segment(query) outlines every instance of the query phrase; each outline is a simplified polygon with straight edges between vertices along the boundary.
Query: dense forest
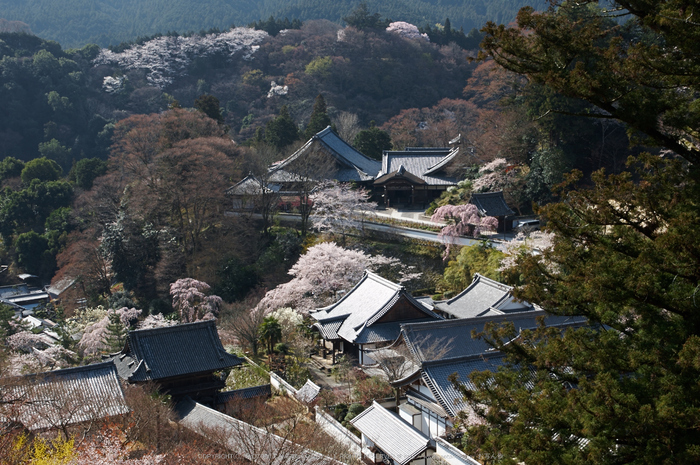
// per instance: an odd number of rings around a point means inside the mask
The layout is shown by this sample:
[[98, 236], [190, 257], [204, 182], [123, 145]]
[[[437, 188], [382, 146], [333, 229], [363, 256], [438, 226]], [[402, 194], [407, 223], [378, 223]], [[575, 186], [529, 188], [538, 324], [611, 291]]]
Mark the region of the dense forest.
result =
[[[0, 0], [0, 9], [3, 19], [26, 22], [34, 33], [46, 39], [55, 40], [67, 47], [81, 47], [91, 42], [104, 47], [143, 36], [172, 31], [182, 33], [215, 27], [226, 29], [233, 25], [241, 26], [269, 16], [295, 18], [302, 20], [323, 19], [339, 22], [357, 6], [359, 0], [348, 0], [333, 2], [314, 0], [271, 1], [205, 0], [198, 2], [151, 0], [127, 0], [118, 2], [81, 0], [61, 0], [57, 1], [39, 0]], [[396, 21], [407, 21], [419, 26], [432, 25], [449, 17], [456, 29], [462, 28], [466, 31], [480, 27], [489, 20], [504, 23], [512, 21], [520, 7], [529, 4], [541, 9], [546, 7], [546, 1], [500, 0], [405, 0], [377, 1], [367, 1], [370, 9]]]

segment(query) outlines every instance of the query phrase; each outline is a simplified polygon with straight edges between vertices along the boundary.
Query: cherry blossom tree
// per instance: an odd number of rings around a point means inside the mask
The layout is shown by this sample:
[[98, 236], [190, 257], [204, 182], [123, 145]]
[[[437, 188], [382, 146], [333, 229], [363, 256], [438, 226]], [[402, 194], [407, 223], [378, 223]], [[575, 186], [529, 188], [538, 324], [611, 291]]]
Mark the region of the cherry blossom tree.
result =
[[294, 278], [289, 282], [278, 286], [267, 293], [256, 307], [266, 314], [283, 307], [290, 307], [304, 315], [314, 309], [333, 303], [343, 291], [349, 291], [362, 277], [365, 270], [379, 271], [402, 283], [418, 276], [411, 267], [404, 266], [398, 259], [386, 257], [381, 255], [371, 256], [361, 251], [346, 249], [332, 242], [316, 244], [303, 254], [289, 272]]
[[449, 256], [450, 249], [456, 238], [460, 236], [472, 236], [477, 237], [486, 231], [496, 231], [498, 224], [497, 218], [488, 216], [483, 217], [479, 215], [478, 208], [472, 204], [464, 204], [462, 205], [447, 205], [437, 208], [431, 217], [431, 221], [436, 222], [446, 222], [447, 224], [442, 229], [439, 234], [446, 246], [445, 259]]
[[173, 300], [173, 307], [178, 311], [181, 321], [185, 323], [197, 321], [205, 319], [213, 319], [218, 313], [223, 300], [218, 296], [205, 294], [211, 289], [207, 283], [190, 278], [183, 278], [178, 280], [170, 285], [170, 294]]
[[[554, 234], [542, 231], [533, 231], [528, 234], [520, 232], [515, 236], [513, 240], [507, 243], [504, 251], [505, 256], [498, 271], [505, 271], [513, 269], [517, 266], [517, 261], [519, 257], [530, 255], [539, 255], [553, 247]], [[548, 263], [545, 265], [549, 267], [554, 265]]]
[[176, 322], [165, 318], [162, 313], [154, 315], [149, 315], [142, 321], [138, 324], [138, 329], [149, 329], [163, 327], [171, 326], [176, 324]]
[[114, 331], [110, 329], [110, 318], [118, 317], [119, 322], [123, 327], [125, 331], [135, 326], [142, 311], [134, 308], [128, 308], [125, 307], [115, 310], [110, 309], [104, 312], [101, 319], [86, 326], [77, 347], [82, 349], [85, 356], [94, 356], [115, 348], [109, 341], [113, 339], [113, 335], [109, 334]]
[[395, 33], [404, 38], [411, 39], [423, 39], [427, 41], [431, 41], [426, 33], [420, 34], [418, 27], [410, 23], [399, 21], [390, 23], [386, 30], [387, 32], [391, 32]]
[[[231, 57], [241, 55], [246, 59], [250, 59], [259, 48], [258, 44], [268, 36], [267, 32], [242, 27], [232, 29], [226, 32], [203, 35], [179, 36], [164, 36], [152, 39], [142, 44], [134, 45], [122, 52], [116, 53], [104, 48], [92, 63], [95, 65], [113, 64], [124, 70], [141, 69], [146, 70], [146, 78], [153, 86], [163, 89], [172, 82], [176, 76], [186, 74], [188, 68], [194, 59], [213, 55]], [[106, 92], [114, 92], [120, 89], [123, 83], [123, 79], [116, 77], [108, 76], [103, 79], [103, 87]]]
[[375, 202], [369, 202], [369, 192], [363, 189], [354, 189], [346, 183], [340, 183], [336, 181], [326, 181], [312, 194], [313, 210], [310, 217], [314, 227], [321, 232], [330, 232], [339, 231], [343, 237], [343, 241], [348, 230], [358, 225], [358, 218], [360, 225], [364, 226], [364, 217], [367, 212], [375, 210], [377, 206]]

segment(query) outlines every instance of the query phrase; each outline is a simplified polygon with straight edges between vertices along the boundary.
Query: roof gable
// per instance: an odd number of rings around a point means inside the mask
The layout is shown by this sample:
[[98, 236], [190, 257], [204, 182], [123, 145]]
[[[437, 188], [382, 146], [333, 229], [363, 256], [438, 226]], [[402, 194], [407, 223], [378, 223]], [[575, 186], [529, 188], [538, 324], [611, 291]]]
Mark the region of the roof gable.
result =
[[506, 204], [502, 191], [497, 192], [479, 193], [473, 193], [471, 197], [470, 203], [474, 204], [479, 210], [480, 214], [486, 216], [491, 216], [495, 217], [513, 215], [516, 213]]
[[163, 379], [197, 373], [212, 372], [241, 364], [242, 360], [226, 352], [221, 343], [213, 319], [199, 322], [149, 329], [130, 331], [124, 350], [112, 358], [120, 376], [133, 382]]
[[402, 286], [387, 280], [367, 270], [360, 282], [336, 303], [310, 314], [318, 322], [315, 326], [325, 334], [332, 336], [330, 331], [335, 330], [338, 337], [353, 343], [358, 338], [365, 328], [377, 322], [393, 308], [395, 304], [401, 300], [414, 307], [416, 312], [404, 320], [414, 320], [421, 316], [425, 318], [440, 319], [440, 317], [411, 297]]
[[361, 433], [372, 441], [378, 448], [391, 457], [394, 462], [400, 464], [405, 464], [427, 449], [431, 440], [421, 432], [404, 421], [397, 415], [387, 410], [375, 401], [371, 406], [350, 421]]
[[[458, 318], [470, 318], [497, 313], [492, 311], [515, 301], [511, 292], [513, 288], [486, 277], [478, 273], [475, 273], [472, 283], [464, 290], [454, 297], [448, 300], [435, 302], [434, 304], [437, 309], [450, 314]], [[536, 310], [533, 306], [523, 301], [520, 306], [516, 305], [516, 311], [521, 311]]]
[[416, 148], [412, 147], [402, 151], [383, 151], [381, 172], [377, 175], [377, 181], [385, 182], [395, 177], [402, 167], [407, 173], [402, 176], [408, 179], [409, 174], [429, 185], [442, 185], [449, 186], [457, 184], [457, 179], [443, 172], [457, 156], [459, 149], [439, 148]]
[[270, 171], [276, 171], [281, 170], [294, 172], [293, 165], [311, 151], [313, 145], [319, 145], [340, 164], [346, 169], [339, 169], [337, 174], [342, 178], [348, 179], [337, 179], [340, 181], [347, 181], [354, 180], [361, 181], [373, 179], [381, 166], [379, 162], [369, 158], [355, 149], [342, 139], [329, 126], [316, 134], [300, 148], [290, 156], [273, 167]]

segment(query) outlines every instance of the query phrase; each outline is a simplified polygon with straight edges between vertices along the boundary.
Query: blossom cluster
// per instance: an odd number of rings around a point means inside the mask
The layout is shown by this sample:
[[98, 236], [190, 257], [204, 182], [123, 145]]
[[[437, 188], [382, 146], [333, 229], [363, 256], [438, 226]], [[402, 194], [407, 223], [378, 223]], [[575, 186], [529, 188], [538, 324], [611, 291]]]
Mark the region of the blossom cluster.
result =
[[[214, 55], [223, 55], [230, 58], [241, 53], [244, 59], [248, 59], [258, 50], [260, 42], [269, 35], [264, 31], [260, 31], [249, 28], [239, 27], [223, 33], [208, 34], [204, 36], [194, 35], [189, 37], [177, 36], [163, 36], [148, 41], [140, 45], [134, 45], [119, 54], [103, 48], [93, 62], [93, 65], [118, 65], [122, 70], [143, 69], [147, 71], [147, 79], [149, 83], [161, 89], [172, 83], [176, 76], [184, 74], [194, 59]], [[122, 83], [116, 78], [110, 77], [102, 83], [106, 91], [117, 90]]]
[[404, 38], [411, 39], [423, 39], [429, 41], [428, 35], [424, 33], [420, 34], [418, 27], [410, 23], [400, 21], [390, 23], [386, 30], [387, 32], [391, 32], [395, 33]]

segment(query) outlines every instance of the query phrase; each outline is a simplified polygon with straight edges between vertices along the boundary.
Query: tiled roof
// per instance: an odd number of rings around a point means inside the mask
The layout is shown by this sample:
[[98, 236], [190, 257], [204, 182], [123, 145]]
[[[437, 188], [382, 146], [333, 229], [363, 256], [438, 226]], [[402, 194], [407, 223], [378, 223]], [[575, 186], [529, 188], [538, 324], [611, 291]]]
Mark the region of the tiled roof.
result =
[[543, 317], [547, 326], [581, 325], [586, 324], [586, 319], [582, 317], [558, 316], [550, 315], [541, 310], [534, 311], [491, 316], [486, 316], [467, 319], [454, 319], [422, 323], [408, 323], [401, 326], [403, 339], [411, 351], [420, 361], [445, 360], [485, 353], [491, 347], [482, 339], [473, 339], [471, 335], [472, 331], [480, 332], [484, 330], [485, 324], [490, 322], [499, 323], [511, 322], [517, 330], [537, 328], [537, 317]]
[[180, 424], [189, 429], [205, 437], [221, 443], [225, 447], [236, 455], [256, 464], [275, 465], [317, 465], [340, 464], [340, 462], [314, 451], [305, 448], [281, 437], [197, 403], [189, 399], [177, 403], [176, 411], [180, 418]]
[[314, 143], [318, 142], [325, 148], [327, 152], [336, 158], [346, 168], [339, 170], [336, 174], [337, 180], [342, 181], [364, 181], [373, 179], [381, 167], [380, 163], [367, 157], [342, 140], [329, 126], [315, 135], [308, 142], [289, 157], [273, 167], [271, 171], [285, 170], [289, 167], [289, 171], [293, 171], [290, 165], [296, 160], [304, 156], [304, 155]]
[[457, 413], [465, 408], [466, 404], [462, 394], [448, 378], [453, 374], [457, 374], [457, 380], [468, 389], [475, 389], [468, 376], [475, 371], [484, 371], [489, 370], [495, 372], [498, 367], [503, 364], [504, 355], [498, 351], [491, 354], [482, 354], [455, 360], [427, 362], [423, 364], [423, 370], [422, 379], [429, 388], [440, 405], [451, 417], [455, 417]]
[[225, 403], [234, 400], [244, 400], [259, 397], [271, 397], [271, 384], [266, 384], [264, 385], [256, 386], [218, 393], [216, 397], [217, 403]]
[[[225, 192], [228, 195], [240, 196], [249, 195], [260, 195], [262, 191], [261, 187], [260, 182], [254, 175], [250, 174], [244, 178], [233, 186], [227, 189]], [[266, 187], [265, 188], [266, 192], [272, 192], [272, 190]]]
[[491, 308], [499, 309], [504, 308], [503, 313], [507, 313], [506, 304], [518, 311], [536, 310], [529, 304], [524, 302], [518, 303], [512, 296], [512, 287], [487, 278], [476, 272], [472, 282], [465, 290], [449, 300], [435, 302], [435, 307], [458, 318], [471, 318], [485, 315], [490, 312]]
[[310, 314], [315, 319], [322, 324], [329, 321], [336, 321], [342, 317], [343, 321], [337, 331], [338, 336], [349, 342], [355, 342], [365, 329], [370, 326], [389, 311], [401, 297], [405, 297], [411, 302], [428, 318], [441, 319], [422, 304], [415, 301], [405, 290], [402, 286], [391, 282], [367, 270], [360, 282], [336, 303]]
[[499, 191], [498, 192], [480, 193], [473, 193], [470, 202], [476, 206], [479, 210], [480, 214], [493, 217], [513, 215], [516, 213], [507, 205], [503, 196], [503, 192]]
[[349, 422], [370, 440], [396, 463], [402, 465], [408, 463], [419, 454], [426, 450], [430, 443], [430, 439], [421, 432], [410, 425], [398, 416], [384, 408], [376, 402]]
[[294, 396], [300, 401], [304, 403], [312, 403], [316, 398], [320, 392], [321, 388], [310, 380], [307, 379], [306, 383], [296, 392]]
[[329, 341], [340, 339], [340, 336], [338, 335], [338, 331], [345, 319], [345, 315], [334, 319], [319, 321], [313, 324], [312, 326], [318, 329], [323, 339]]
[[[1, 381], [2, 385], [0, 392], [3, 402], [7, 402], [3, 414], [7, 419], [17, 421], [32, 430], [56, 427], [96, 420], [128, 413], [130, 409], [126, 404], [121, 386], [114, 365], [108, 361], [102, 363], [13, 378], [6, 378]], [[17, 401], [17, 409], [12, 408], [13, 401]]]
[[400, 178], [404, 179], [408, 181], [412, 184], [423, 185], [427, 184], [425, 180], [407, 171], [402, 164], [397, 170], [384, 175], [377, 178], [374, 182], [375, 185], [380, 185], [394, 179]]
[[411, 323], [415, 323], [431, 321], [437, 321], [433, 318], [426, 318], [424, 319], [392, 322], [376, 324], [369, 326], [365, 326], [358, 334], [354, 342], [357, 344], [366, 344], [380, 342], [395, 341], [399, 336], [401, 331], [400, 324]]
[[425, 395], [419, 392], [409, 388], [406, 393], [407, 400], [412, 403], [419, 405], [435, 413], [439, 416], [444, 418], [448, 416], [447, 412], [440, 405], [440, 404], [428, 399]]
[[447, 186], [456, 185], [457, 181], [455, 177], [440, 173], [456, 155], [457, 148], [454, 152], [447, 150], [422, 150], [419, 148], [411, 148], [410, 150], [400, 151], [384, 151], [382, 162], [381, 171], [377, 176], [378, 181], [383, 176], [397, 172], [402, 166], [404, 170], [420, 179], [429, 185], [442, 185]]
[[130, 331], [125, 348], [111, 359], [117, 368], [119, 376], [132, 382], [155, 380], [191, 374], [217, 371], [241, 364], [243, 360], [226, 352], [221, 343], [213, 320], [149, 329]]

